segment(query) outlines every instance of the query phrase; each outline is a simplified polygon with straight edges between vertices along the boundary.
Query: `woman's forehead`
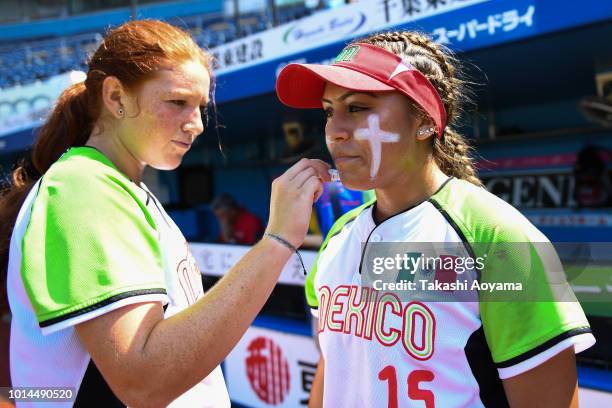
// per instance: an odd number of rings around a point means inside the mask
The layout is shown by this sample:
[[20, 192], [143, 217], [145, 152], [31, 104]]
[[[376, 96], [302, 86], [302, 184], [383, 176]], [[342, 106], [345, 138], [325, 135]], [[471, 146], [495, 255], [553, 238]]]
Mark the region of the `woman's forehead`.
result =
[[359, 98], [360, 101], [365, 101], [379, 105], [396, 104], [411, 104], [410, 99], [399, 92], [395, 91], [381, 92], [374, 92], [354, 90], [337, 86], [331, 83], [328, 89], [328, 86], [322, 96], [322, 104], [344, 103], [352, 101], [355, 98]]
[[363, 95], [372, 98], [377, 98], [384, 94], [379, 92], [368, 92], [350, 89], [339, 86], [332, 83], [327, 83], [322, 96], [322, 100], [325, 102], [334, 102], [336, 101], [341, 102], [347, 99], [352, 96], [359, 95]]
[[323, 93], [323, 97], [332, 98], [334, 98], [346, 93], [351, 92], [352, 92], [350, 89], [339, 86], [329, 82], [326, 82]]
[[158, 73], [152, 80], [151, 85], [168, 90], [179, 90], [197, 92], [207, 95], [210, 87], [210, 76], [207, 69], [200, 62], [194, 61], [190, 61], [182, 64], [178, 64], [174, 66], [162, 69]]

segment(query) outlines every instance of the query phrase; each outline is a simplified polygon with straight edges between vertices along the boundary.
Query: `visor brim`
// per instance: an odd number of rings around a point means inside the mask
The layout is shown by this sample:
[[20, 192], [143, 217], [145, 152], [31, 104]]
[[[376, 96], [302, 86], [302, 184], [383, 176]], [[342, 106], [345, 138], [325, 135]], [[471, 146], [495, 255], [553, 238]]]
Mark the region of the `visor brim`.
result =
[[293, 108], [322, 108], [321, 99], [327, 82], [351, 90], [365, 92], [379, 92], [394, 91], [394, 88], [362, 73], [343, 67], [331, 65], [307, 64], [288, 64], [280, 73], [276, 85], [277, 96], [282, 103]]

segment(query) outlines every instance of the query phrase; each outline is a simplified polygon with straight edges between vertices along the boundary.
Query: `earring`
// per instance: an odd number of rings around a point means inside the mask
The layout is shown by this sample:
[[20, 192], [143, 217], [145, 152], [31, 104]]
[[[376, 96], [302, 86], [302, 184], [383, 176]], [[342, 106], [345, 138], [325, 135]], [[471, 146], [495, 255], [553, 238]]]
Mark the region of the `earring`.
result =
[[436, 128], [432, 127], [428, 127], [430, 128], [423, 127], [418, 130], [417, 134], [420, 136], [428, 135], [434, 132]]
[[123, 117], [125, 112], [124, 111], [122, 107], [120, 107], [117, 111], [118, 115], [122, 117]]

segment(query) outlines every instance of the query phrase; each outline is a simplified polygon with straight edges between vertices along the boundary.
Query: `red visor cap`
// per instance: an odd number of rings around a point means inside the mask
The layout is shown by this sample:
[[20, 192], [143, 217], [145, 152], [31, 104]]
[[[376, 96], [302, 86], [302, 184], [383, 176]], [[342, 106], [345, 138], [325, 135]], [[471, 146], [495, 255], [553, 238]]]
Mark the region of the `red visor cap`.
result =
[[[420, 71], [405, 62], [398, 56], [381, 48], [366, 44], [357, 44], [346, 48], [332, 65], [308, 64], [289, 64], [280, 72], [276, 84], [276, 90], [279, 100], [285, 105], [296, 108], [322, 108], [321, 100], [326, 82], [351, 90], [367, 92], [379, 92], [398, 91], [408, 96], [424, 110], [434, 121], [438, 137], [442, 136], [446, 121], [446, 111], [439, 95], [434, 87]], [[348, 52], [351, 57], [348, 61], [341, 58], [352, 47], [358, 48], [358, 52]]]

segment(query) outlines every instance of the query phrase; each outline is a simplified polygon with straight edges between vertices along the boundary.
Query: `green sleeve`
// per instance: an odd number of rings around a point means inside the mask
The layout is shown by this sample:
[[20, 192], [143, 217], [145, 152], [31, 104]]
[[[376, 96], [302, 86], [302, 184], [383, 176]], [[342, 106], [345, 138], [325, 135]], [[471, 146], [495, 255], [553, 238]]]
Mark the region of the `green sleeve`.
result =
[[581, 334], [590, 332], [589, 324], [567, 281], [557, 254], [548, 239], [517, 210], [504, 201], [490, 193], [465, 181], [454, 179], [430, 200], [455, 228], [476, 257], [487, 255], [487, 260], [479, 278], [479, 282], [520, 282], [523, 286], [523, 292], [516, 292], [516, 296], [505, 294], [480, 292], [480, 311], [483, 328], [494, 361], [498, 366], [525, 359], [541, 350], [545, 350], [566, 339]]
[[487, 253], [489, 257], [481, 276], [481, 282], [521, 282], [522, 290], [502, 298], [496, 293], [480, 292], [480, 311], [483, 328], [495, 363], [503, 366], [516, 361], [520, 361], [539, 350], [544, 350], [568, 338], [591, 331], [588, 322], [566, 279], [562, 264], [553, 246], [544, 235], [526, 222], [512, 225], [505, 224], [502, 232], [498, 232], [494, 239], [503, 242], [492, 242]]
[[538, 350], [542, 351], [570, 337], [590, 331], [589, 324], [564, 275], [562, 266], [552, 245], [546, 241], [534, 242], [523, 242], [519, 244], [505, 243], [495, 245], [491, 248], [502, 248], [503, 256], [497, 257], [489, 250], [489, 257], [493, 260], [486, 263], [481, 277], [481, 282], [521, 282], [523, 291], [506, 294], [503, 298], [494, 292], [481, 292], [480, 311], [484, 332], [495, 363], [502, 366], [522, 361]]
[[131, 296], [158, 294], [166, 293], [159, 243], [155, 224], [145, 206], [137, 196], [130, 181], [118, 172], [103, 164], [91, 160], [83, 166], [82, 158], [74, 158], [54, 165], [44, 177], [32, 208], [31, 217], [22, 242], [22, 276], [25, 287], [40, 325], [44, 327], [112, 304]]

